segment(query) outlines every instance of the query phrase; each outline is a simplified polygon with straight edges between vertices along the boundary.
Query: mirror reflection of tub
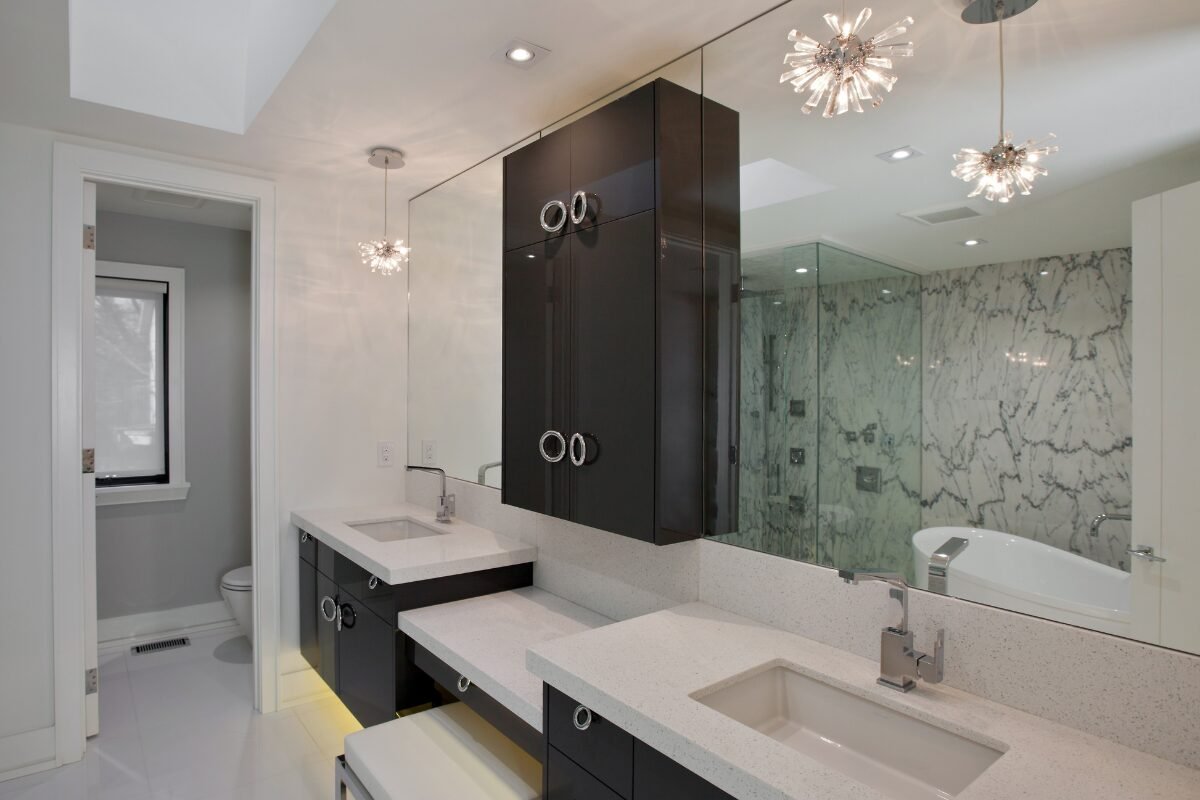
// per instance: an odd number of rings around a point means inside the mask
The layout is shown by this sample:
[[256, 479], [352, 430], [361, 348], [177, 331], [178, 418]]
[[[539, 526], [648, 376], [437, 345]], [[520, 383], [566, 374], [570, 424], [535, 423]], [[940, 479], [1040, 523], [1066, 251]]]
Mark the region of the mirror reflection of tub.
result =
[[1130, 574], [1054, 547], [1022, 537], [995, 531], [962, 527], [936, 527], [918, 531], [912, 538], [917, 588], [927, 589], [929, 584], [927, 567], [933, 554], [952, 537], [966, 538], [970, 544], [948, 564], [946, 593], [953, 596], [1123, 636], [1130, 636]]

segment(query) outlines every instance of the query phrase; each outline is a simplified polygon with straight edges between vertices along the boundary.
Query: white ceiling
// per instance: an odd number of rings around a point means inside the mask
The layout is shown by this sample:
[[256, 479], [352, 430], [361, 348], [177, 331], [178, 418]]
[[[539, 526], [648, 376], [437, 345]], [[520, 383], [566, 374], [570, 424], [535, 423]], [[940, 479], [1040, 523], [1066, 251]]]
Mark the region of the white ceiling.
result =
[[[1044, 0], [1006, 24], [1008, 127], [1019, 140], [1057, 132], [1062, 150], [1044, 163], [1051, 174], [1038, 180], [1033, 194], [1003, 206], [980, 200], [971, 204], [986, 216], [928, 228], [898, 215], [905, 212], [965, 204], [970, 186], [950, 176], [953, 152], [965, 145], [985, 150], [998, 139], [997, 27], [961, 23], [962, 0], [891, 0], [877, 3], [866, 33], [873, 34], [907, 13], [917, 20], [907, 37], [916, 43], [915, 57], [897, 60], [898, 84], [880, 108], [828, 119], [799, 112], [805, 98], [778, 82], [791, 28], [826, 38], [822, 12], [837, 8], [833, 0], [799, 0], [764, 16], [704, 50], [704, 92], [741, 112], [742, 164], [772, 158], [834, 188], [820, 194], [749, 211], [743, 215], [743, 249], [753, 252], [788, 243], [824, 240], [919, 272], [1130, 245], [1130, 203], [1136, 199], [1200, 179], [1200, 86], [1194, 61], [1200, 52], [1200, 1], [1178, 0], [1132, 3], [1127, 0]], [[875, 155], [903, 145], [915, 146], [924, 156], [887, 164]], [[967, 249], [959, 243], [968, 238], [986, 239], [989, 244]]]
[[[688, 0], [686, 5], [639, 0], [504, 0], [441, 0], [434, 2], [379, 0], [339, 0], [244, 136], [70, 99], [67, 42], [67, 0], [5, 0], [0, 6], [0, 120], [281, 173], [361, 177], [373, 183], [379, 174], [365, 163], [368, 148], [383, 144], [399, 147], [408, 155], [408, 166], [392, 176], [396, 196], [409, 197], [477, 162], [543, 126], [774, 5], [773, 0]], [[552, 50], [545, 62], [529, 69], [511, 68], [494, 60], [495, 52], [516, 37]]]

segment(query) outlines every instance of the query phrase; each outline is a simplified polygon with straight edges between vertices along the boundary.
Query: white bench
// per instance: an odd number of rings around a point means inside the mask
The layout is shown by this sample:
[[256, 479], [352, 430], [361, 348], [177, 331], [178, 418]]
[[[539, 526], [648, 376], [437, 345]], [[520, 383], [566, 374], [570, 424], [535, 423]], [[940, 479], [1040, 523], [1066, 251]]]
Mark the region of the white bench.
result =
[[335, 770], [335, 800], [427, 800], [535, 800], [541, 796], [542, 765], [462, 703], [455, 703], [377, 725], [345, 737], [345, 757], [337, 760]]

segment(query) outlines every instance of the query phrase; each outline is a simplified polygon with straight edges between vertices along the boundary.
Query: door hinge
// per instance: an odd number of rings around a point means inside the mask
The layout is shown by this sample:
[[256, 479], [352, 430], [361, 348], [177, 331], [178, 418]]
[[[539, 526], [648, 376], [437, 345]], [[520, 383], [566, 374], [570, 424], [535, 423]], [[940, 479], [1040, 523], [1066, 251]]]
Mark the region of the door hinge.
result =
[[96, 250], [96, 226], [92, 225], [83, 225], [83, 249], [92, 251]]
[[731, 445], [729, 449], [729, 463], [735, 465], [739, 463], [739, 453], [737, 445]]
[[98, 693], [99, 681], [98, 668], [90, 668], [85, 671], [85, 695], [89, 695]]
[[82, 450], [82, 470], [83, 474], [94, 474], [95, 470], [95, 448], [86, 448]]

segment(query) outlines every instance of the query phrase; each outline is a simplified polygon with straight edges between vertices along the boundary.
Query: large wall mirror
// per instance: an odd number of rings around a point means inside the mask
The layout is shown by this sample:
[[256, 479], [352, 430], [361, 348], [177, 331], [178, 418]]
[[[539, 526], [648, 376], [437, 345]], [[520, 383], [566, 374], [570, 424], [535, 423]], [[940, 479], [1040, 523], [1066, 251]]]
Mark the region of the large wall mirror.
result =
[[[824, 42], [832, 36], [822, 16], [838, 8], [827, 0], [794, 0], [703, 47], [702, 91], [741, 115], [741, 279], [735, 303], [740, 334], [739, 401], [729, 412], [739, 431], [737, 487], [720, 510], [736, 523], [718, 541], [837, 568], [875, 568], [899, 572], [918, 587], [1171, 647], [1200, 651], [1200, 633], [1167, 642], [1139, 630], [1132, 563], [1134, 369], [1133, 202], [1200, 180], [1200, 105], [1192, 95], [1137, 89], [1194, 72], [1186, 54], [1200, 45], [1200, 10], [1182, 7], [1146, 14], [1138, 5], [1044, 0], [1005, 22], [1006, 126], [1020, 142], [1054, 132], [1062, 151], [1047, 157], [1029, 195], [991, 203], [950, 173], [960, 148], [988, 149], [999, 137], [998, 25], [964, 23], [962, 0], [904, 0], [883, 4], [863, 29], [868, 36], [911, 14], [915, 56], [896, 60], [898, 82], [881, 106], [827, 118], [802, 110], [809, 95], [780, 82], [793, 28]], [[499, 161], [479, 166], [412, 204], [410, 457], [420, 460], [423, 440], [435, 440], [439, 463], [458, 478], [480, 480], [480, 469], [499, 459]], [[469, 231], [485, 231], [494, 241], [468, 236], [452, 216], [470, 208], [476, 185], [488, 184]], [[477, 274], [469, 279], [453, 265], [469, 262]], [[1189, 594], [1140, 600], [1165, 605]], [[483, 477], [498, 487], [502, 470]]]

